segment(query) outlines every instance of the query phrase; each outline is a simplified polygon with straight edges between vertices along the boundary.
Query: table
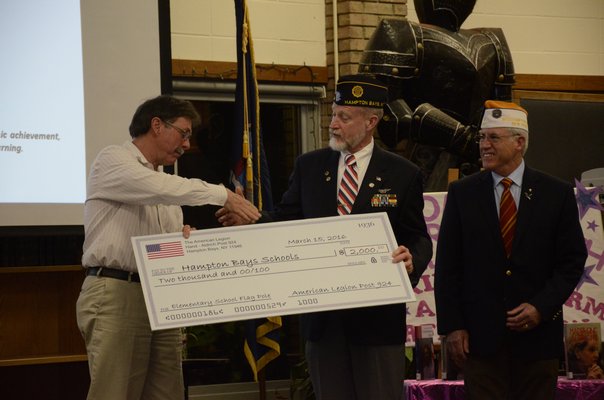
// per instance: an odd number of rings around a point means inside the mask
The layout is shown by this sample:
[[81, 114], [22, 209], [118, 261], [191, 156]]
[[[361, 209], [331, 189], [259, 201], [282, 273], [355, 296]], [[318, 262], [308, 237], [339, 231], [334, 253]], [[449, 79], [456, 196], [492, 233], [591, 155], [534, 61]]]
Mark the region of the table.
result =
[[[406, 400], [465, 400], [464, 384], [463, 381], [445, 381], [438, 379], [432, 380], [406, 380], [405, 384]], [[600, 400], [604, 399], [604, 380], [569, 380], [562, 377], [558, 379], [558, 385], [555, 400]]]

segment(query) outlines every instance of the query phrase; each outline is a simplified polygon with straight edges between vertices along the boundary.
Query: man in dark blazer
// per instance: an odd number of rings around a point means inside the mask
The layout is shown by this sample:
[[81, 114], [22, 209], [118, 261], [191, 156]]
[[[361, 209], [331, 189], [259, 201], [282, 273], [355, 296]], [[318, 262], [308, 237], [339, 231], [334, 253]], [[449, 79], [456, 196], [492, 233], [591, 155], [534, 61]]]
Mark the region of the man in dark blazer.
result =
[[[350, 212], [354, 214], [386, 211], [399, 246], [393, 253], [393, 263], [404, 263], [413, 285], [416, 285], [432, 256], [432, 242], [423, 219], [423, 189], [421, 171], [408, 160], [378, 147], [372, 138], [383, 115], [382, 107], [387, 101], [387, 88], [374, 78], [366, 75], [342, 76], [337, 84], [330, 127], [330, 147], [303, 154], [296, 161], [289, 185], [280, 203], [268, 217], [274, 221], [335, 216], [339, 214], [338, 209], [349, 207], [338, 196], [339, 186], [346, 167], [344, 160], [349, 153], [356, 157], [359, 188]], [[302, 324], [306, 339], [306, 354], [315, 395], [318, 400], [400, 400], [403, 391], [406, 327], [406, 312], [405, 303], [390, 305], [315, 313], [303, 315]]]
[[[449, 188], [438, 239], [435, 272], [435, 292], [438, 332], [447, 336], [447, 349], [458, 363], [464, 365], [466, 399], [554, 399], [559, 361], [563, 344], [562, 307], [581, 277], [587, 254], [572, 185], [525, 166], [523, 156], [528, 146], [527, 111], [512, 103], [487, 101], [479, 135], [479, 146], [484, 171], [452, 183]], [[499, 210], [505, 208], [502, 184], [505, 177], [512, 180], [510, 191], [514, 200], [515, 228], [506, 250], [500, 224]]]

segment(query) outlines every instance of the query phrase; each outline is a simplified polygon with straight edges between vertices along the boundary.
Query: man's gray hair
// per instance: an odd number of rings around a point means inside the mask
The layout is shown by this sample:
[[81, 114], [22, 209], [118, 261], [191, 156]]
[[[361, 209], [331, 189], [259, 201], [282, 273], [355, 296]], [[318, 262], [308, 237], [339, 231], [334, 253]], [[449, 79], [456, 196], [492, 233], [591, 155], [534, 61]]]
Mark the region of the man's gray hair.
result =
[[509, 132], [514, 135], [518, 135], [524, 137], [525, 139], [524, 145], [522, 151], [523, 156], [526, 152], [528, 148], [529, 142], [529, 134], [526, 130], [518, 128], [508, 128]]

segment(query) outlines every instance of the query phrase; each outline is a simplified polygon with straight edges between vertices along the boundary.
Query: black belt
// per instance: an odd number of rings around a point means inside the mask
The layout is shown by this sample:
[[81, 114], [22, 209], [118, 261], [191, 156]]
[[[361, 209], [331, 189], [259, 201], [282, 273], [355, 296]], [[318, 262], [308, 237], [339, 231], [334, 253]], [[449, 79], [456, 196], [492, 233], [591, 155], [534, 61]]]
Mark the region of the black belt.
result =
[[133, 282], [140, 282], [140, 277], [138, 273], [130, 272], [111, 268], [103, 267], [87, 267], [86, 271], [86, 275], [89, 276], [106, 277]]

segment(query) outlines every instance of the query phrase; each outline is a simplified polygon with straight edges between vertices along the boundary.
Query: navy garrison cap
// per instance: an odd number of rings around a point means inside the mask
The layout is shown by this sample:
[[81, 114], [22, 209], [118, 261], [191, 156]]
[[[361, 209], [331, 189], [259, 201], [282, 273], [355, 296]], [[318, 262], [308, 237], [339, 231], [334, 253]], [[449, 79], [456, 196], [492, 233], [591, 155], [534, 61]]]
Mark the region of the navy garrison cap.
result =
[[388, 102], [388, 91], [387, 86], [372, 76], [372, 75], [359, 74], [355, 75], [341, 76], [337, 83], [335, 93], [334, 103], [339, 105], [377, 108], [381, 108]]

